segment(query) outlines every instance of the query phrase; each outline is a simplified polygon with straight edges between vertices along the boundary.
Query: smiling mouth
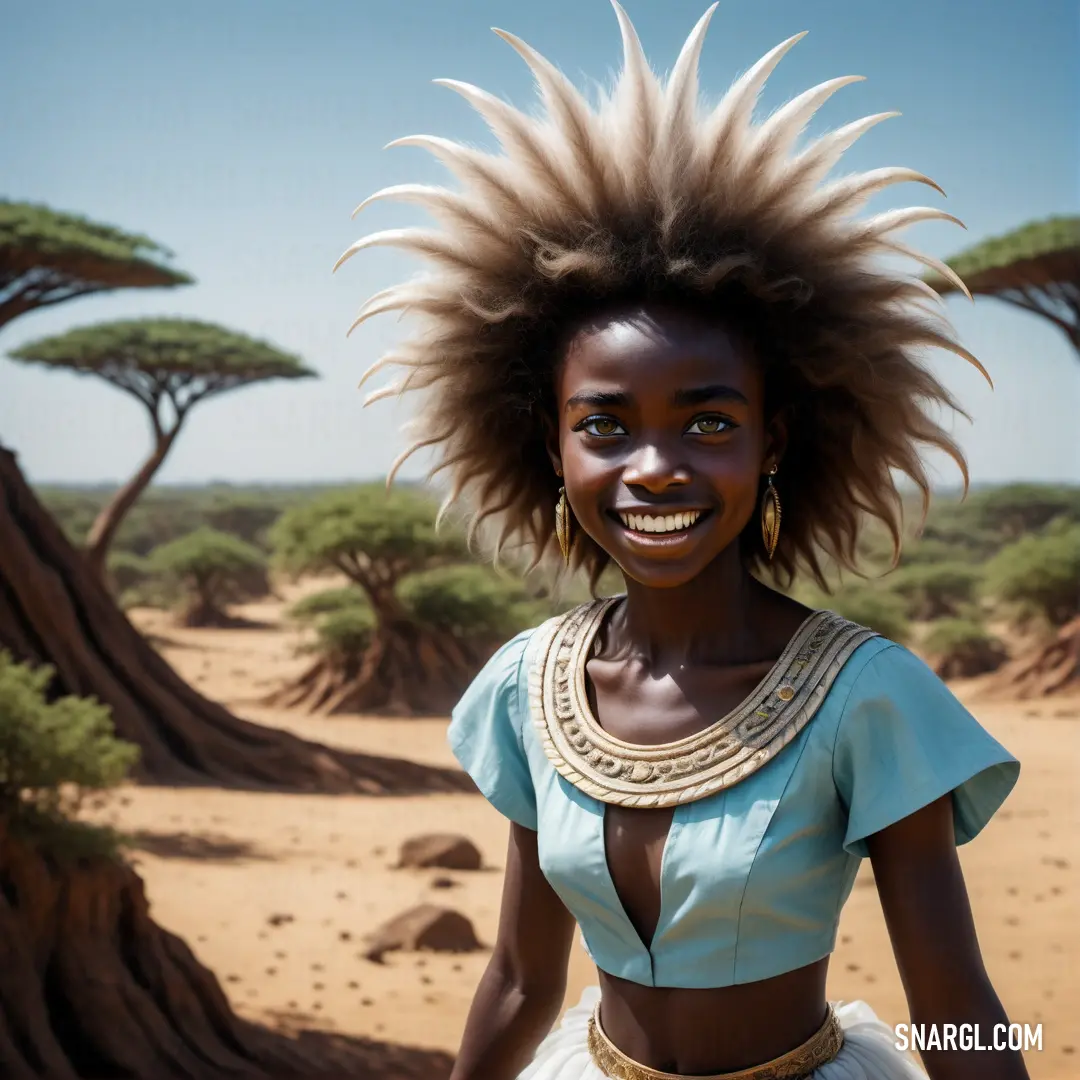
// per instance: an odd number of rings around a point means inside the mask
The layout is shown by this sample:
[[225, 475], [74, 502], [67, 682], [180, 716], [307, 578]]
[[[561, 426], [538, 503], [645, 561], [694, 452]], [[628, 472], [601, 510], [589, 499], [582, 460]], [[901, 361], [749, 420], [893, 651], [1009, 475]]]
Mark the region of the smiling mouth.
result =
[[667, 536], [684, 534], [690, 530], [708, 514], [707, 510], [693, 510], [669, 514], [640, 514], [615, 512], [614, 515], [628, 532], [642, 536]]

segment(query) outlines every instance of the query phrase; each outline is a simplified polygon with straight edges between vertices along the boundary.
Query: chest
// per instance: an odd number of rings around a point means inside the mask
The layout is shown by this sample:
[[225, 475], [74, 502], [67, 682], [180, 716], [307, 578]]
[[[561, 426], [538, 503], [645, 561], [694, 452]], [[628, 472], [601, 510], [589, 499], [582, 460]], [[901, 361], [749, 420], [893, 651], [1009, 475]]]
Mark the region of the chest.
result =
[[539, 867], [581, 927], [588, 950], [603, 971], [652, 986], [719, 986], [762, 978], [819, 959], [830, 951], [840, 909], [852, 885], [859, 860], [843, 850], [845, 815], [833, 778], [833, 748], [843, 701], [847, 658], [873, 634], [826, 611], [810, 617], [763, 679], [761, 668], [729, 669], [712, 680], [699, 673], [669, 672], [649, 682], [613, 677], [592, 650], [597, 629], [611, 600], [576, 609], [538, 635], [527, 676], [528, 714], [524, 743], [536, 799]]
[[807, 962], [825, 953], [836, 915], [851, 887], [858, 861], [842, 852], [845, 817], [832, 781], [829, 718], [819, 716], [778, 755], [744, 781], [709, 796], [665, 809], [619, 807], [591, 797], [553, 770], [534, 731], [527, 731], [525, 742], [537, 798], [539, 863], [544, 875], [581, 927], [588, 951], [603, 970], [648, 986], [716, 986], [775, 973], [777, 953], [796, 958], [808, 949]]
[[[592, 659], [587, 666], [587, 691], [590, 708], [599, 725], [612, 737], [633, 745], [659, 745], [693, 737], [740, 704], [769, 672], [771, 662], [713, 671], [706, 669], [676, 670], [661, 678], [650, 678], [626, 665]], [[676, 816], [676, 808], [643, 808], [606, 804], [602, 812], [603, 848], [607, 872], [627, 917], [642, 943], [650, 944], [659, 923], [664, 896], [662, 877], [668, 842]]]

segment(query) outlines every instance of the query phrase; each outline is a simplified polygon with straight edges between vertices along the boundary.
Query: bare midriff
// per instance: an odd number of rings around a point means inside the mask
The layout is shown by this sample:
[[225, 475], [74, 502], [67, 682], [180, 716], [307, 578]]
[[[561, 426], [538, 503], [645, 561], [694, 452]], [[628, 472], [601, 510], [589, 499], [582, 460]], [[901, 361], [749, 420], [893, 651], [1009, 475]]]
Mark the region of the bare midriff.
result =
[[826, 1015], [826, 980], [828, 956], [808, 965], [765, 980], [723, 987], [699, 989], [645, 986], [599, 971], [602, 995], [601, 1024], [609, 1040], [630, 1058], [653, 1069], [690, 1076], [722, 1073], [757, 1066], [784, 1054], [808, 1040], [820, 1027]]

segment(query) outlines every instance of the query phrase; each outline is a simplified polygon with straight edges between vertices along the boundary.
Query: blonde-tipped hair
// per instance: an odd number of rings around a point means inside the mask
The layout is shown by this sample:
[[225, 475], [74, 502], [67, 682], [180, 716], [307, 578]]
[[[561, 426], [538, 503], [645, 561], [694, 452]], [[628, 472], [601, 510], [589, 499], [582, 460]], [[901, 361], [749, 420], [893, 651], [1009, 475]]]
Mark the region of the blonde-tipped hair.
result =
[[[885, 522], [899, 551], [902, 509], [892, 470], [910, 476], [928, 502], [929, 482], [918, 449], [937, 446], [967, 472], [961, 449], [927, 412], [938, 404], [959, 408], [945, 388], [912, 354], [928, 346], [950, 350], [987, 373], [956, 338], [929, 285], [874, 265], [878, 256], [906, 255], [968, 291], [948, 266], [895, 240], [896, 231], [919, 221], [957, 219], [937, 208], [919, 206], [857, 219], [852, 215], [870, 195], [902, 181], [939, 186], [913, 169], [892, 167], [825, 180], [846, 149], [891, 112], [864, 117], [794, 150], [793, 145], [816, 110], [836, 91], [860, 77], [834, 78], [799, 95], [758, 124], [752, 120], [757, 97], [772, 70], [803, 33], [778, 44], [734, 83], [716, 108], [705, 113], [698, 101], [698, 61], [714, 4], [692, 31], [665, 83], [652, 73], [627, 14], [614, 2], [622, 37], [624, 64], [614, 86], [593, 108], [558, 69], [513, 34], [494, 31], [518, 52], [534, 74], [546, 112], [536, 119], [471, 84], [439, 79], [469, 101], [502, 144], [499, 156], [430, 135], [410, 136], [389, 145], [425, 147], [459, 179], [460, 191], [411, 183], [388, 187], [364, 200], [397, 199], [419, 204], [434, 215], [442, 229], [410, 228], [377, 232], [354, 243], [336, 264], [369, 247], [392, 246], [419, 253], [435, 265], [432, 273], [383, 290], [367, 301], [351, 329], [377, 314], [396, 311], [416, 317], [414, 334], [365, 373], [398, 364], [406, 375], [365, 402], [413, 389], [428, 391], [412, 429], [417, 437], [391, 470], [420, 448], [436, 447], [452, 482], [444, 508], [465, 500], [475, 527], [487, 520], [498, 549], [520, 543], [538, 560], [557, 551], [553, 520], [559, 483], [545, 449], [545, 425], [553, 421], [554, 372], [568, 327], [604, 306], [621, 301], [686, 303], [747, 333], [764, 367], [770, 407], [787, 409], [789, 445], [776, 483], [784, 504], [784, 525], [771, 568], [788, 581], [800, 565], [821, 582], [823, 557], [852, 568], [864, 514]], [[586, 537], [579, 537], [575, 558], [595, 582], [609, 557]], [[763, 566], [764, 550], [745, 540], [757, 526], [752, 521], [743, 540], [749, 561]]]

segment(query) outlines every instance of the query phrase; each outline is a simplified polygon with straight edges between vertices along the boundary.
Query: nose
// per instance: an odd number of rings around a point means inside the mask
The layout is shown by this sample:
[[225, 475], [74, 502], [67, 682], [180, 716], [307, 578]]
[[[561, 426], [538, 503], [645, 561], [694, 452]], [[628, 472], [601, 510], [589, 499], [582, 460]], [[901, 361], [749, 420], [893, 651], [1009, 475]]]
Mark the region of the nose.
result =
[[685, 464], [681, 464], [676, 456], [664, 447], [654, 443], [648, 443], [639, 447], [627, 462], [623, 474], [623, 481], [627, 486], [641, 488], [652, 494], [660, 494], [674, 487], [685, 486], [691, 482], [690, 470]]

